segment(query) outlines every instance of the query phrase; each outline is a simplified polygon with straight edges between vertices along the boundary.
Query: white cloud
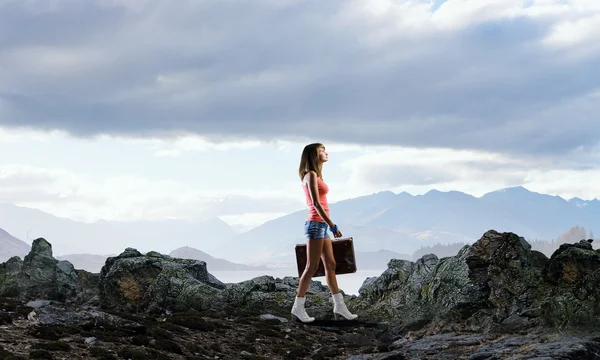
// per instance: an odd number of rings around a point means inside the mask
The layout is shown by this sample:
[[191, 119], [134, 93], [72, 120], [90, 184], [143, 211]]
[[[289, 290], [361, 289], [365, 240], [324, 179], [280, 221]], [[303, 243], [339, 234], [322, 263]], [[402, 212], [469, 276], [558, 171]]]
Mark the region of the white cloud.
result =
[[365, 155], [345, 161], [342, 166], [353, 173], [346, 186], [355, 189], [363, 189], [363, 194], [389, 189], [396, 192], [405, 191], [415, 194], [421, 194], [433, 189], [444, 191], [456, 190], [463, 191], [476, 196], [505, 187], [523, 185], [532, 190], [558, 195], [568, 198], [575, 196], [585, 199], [593, 199], [600, 191], [600, 169], [587, 167], [586, 162], [595, 159], [600, 153], [580, 164], [564, 161], [570, 157], [565, 153], [565, 158], [521, 157], [512, 157], [498, 153], [444, 149], [392, 148]]
[[551, 33], [544, 40], [546, 44], [562, 48], [569, 47], [574, 45], [594, 41], [592, 40], [597, 40], [600, 35], [600, 14], [582, 17], [572, 20], [561, 22], [553, 26]]
[[264, 221], [264, 214], [269, 214], [294, 211], [302, 204], [282, 190], [256, 192], [237, 189], [224, 189], [220, 191], [205, 191], [199, 186], [192, 186], [169, 180], [155, 180], [126, 174], [109, 176], [101, 179], [93, 179], [88, 176], [75, 174], [66, 170], [38, 168], [20, 165], [0, 165], [0, 201], [36, 208], [60, 216], [87, 222], [91, 222], [99, 219], [128, 221], [135, 220], [158, 220], [172, 218], [194, 220], [199, 220], [215, 216], [222, 216], [233, 219], [246, 226], [254, 221]]
[[66, 135], [64, 131], [55, 130], [49, 131], [43, 131], [36, 129], [25, 128], [13, 129], [6, 128], [0, 127], [0, 143], [6, 144], [11, 143], [23, 142], [27, 141], [34, 142], [43, 142], [47, 143], [60, 137], [65, 137]]
[[[345, 26], [350, 26], [359, 23], [371, 31], [363, 33], [366, 38], [384, 40], [392, 40], [399, 37], [411, 37], [427, 35], [450, 35], [449, 32], [460, 31], [466, 28], [500, 20], [533, 19], [540, 21], [548, 21], [554, 24], [553, 31], [561, 31], [561, 27], [565, 18], [578, 23], [581, 31], [587, 26], [581, 23], [586, 22], [600, 12], [598, 2], [586, 0], [582, 1], [544, 0], [490, 0], [486, 1], [462, 0], [450, 0], [444, 1], [432, 12], [432, 1], [388, 0], [357, 0], [348, 2], [341, 12], [340, 19]], [[377, 41], [378, 45], [384, 44]]]
[[[600, 49], [595, 42], [600, 12], [597, 0], [495, 0], [483, 1], [451, 0], [434, 2], [427, 0], [330, 1], [327, 6], [314, 2], [211, 2], [176, 4], [168, 2], [91, 0], [75, 6], [69, 1], [57, 1], [39, 8], [12, 1], [0, 15], [0, 31], [9, 34], [1, 45], [0, 67], [8, 70], [0, 73], [0, 114], [9, 113], [14, 116], [0, 116], [0, 123], [11, 126], [27, 124], [44, 129], [62, 128], [80, 136], [101, 133], [164, 138], [194, 132], [207, 138], [228, 135], [227, 142], [249, 143], [256, 141], [322, 137], [323, 142], [459, 148], [512, 152], [552, 151], [562, 144], [572, 148], [598, 141], [599, 126], [588, 124], [588, 136], [579, 143], [561, 143], [560, 137], [550, 137], [533, 147], [527, 146], [528, 133], [517, 132], [521, 121], [532, 123], [531, 131], [569, 132], [577, 128], [561, 120], [549, 121], [542, 111], [562, 101], [573, 101], [572, 123], [579, 122], [589, 108], [575, 99], [596, 90], [598, 73], [595, 65]], [[157, 156], [175, 157], [206, 146], [195, 140], [190, 143], [182, 141], [170, 147], [157, 149]], [[503, 148], [464, 133], [500, 132], [509, 134], [515, 139]], [[77, 19], [84, 26], [74, 33], [65, 19]], [[47, 21], [32, 21], [30, 10]]]
[[245, 150], [260, 147], [261, 141], [215, 141], [214, 138], [211, 142], [204, 137], [193, 135], [184, 135], [169, 139], [125, 139], [125, 143], [137, 144], [153, 151], [155, 156], [164, 157], [176, 157], [185, 153], [196, 152], [204, 152], [212, 150], [222, 151], [226, 151], [234, 149]]

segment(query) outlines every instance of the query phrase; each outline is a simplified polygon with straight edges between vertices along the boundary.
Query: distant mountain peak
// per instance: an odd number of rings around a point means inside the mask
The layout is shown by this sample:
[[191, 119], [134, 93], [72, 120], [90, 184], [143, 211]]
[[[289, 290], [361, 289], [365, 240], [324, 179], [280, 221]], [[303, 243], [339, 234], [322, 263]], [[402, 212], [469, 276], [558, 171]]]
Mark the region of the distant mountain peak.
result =
[[269, 268], [265, 266], [255, 266], [231, 262], [220, 258], [216, 258], [201, 250], [188, 246], [184, 246], [170, 252], [170, 256], [178, 258], [191, 259], [202, 261], [206, 262], [208, 267], [213, 270], [238, 270], [242, 271], [249, 270], [264, 270]]
[[517, 186], [508, 187], [494, 191], [495, 192], [503, 192], [522, 193], [531, 193], [533, 192], [521, 185]]
[[0, 228], [0, 264], [13, 256], [18, 256], [22, 258], [29, 253], [30, 249], [30, 245], [17, 238], [13, 236], [5, 230]]
[[435, 198], [445, 198], [450, 197], [457, 198], [457, 197], [464, 198], [468, 198], [466, 197], [472, 198], [473, 196], [464, 192], [456, 190], [442, 191], [435, 189], [431, 189], [423, 195], [424, 197]]
[[209, 258], [213, 258], [212, 256], [205, 252], [196, 248], [189, 246], [183, 246], [171, 251], [170, 255], [172, 256], [181, 257], [185, 255], [198, 256]]
[[431, 189], [424, 194], [422, 195], [426, 197], [439, 196], [443, 194], [443, 192], [436, 189]]
[[376, 196], [395, 196], [397, 195], [393, 192], [389, 190], [386, 190], [382, 191], [375, 193]]
[[[486, 198], [499, 196], [506, 195], [525, 196], [536, 195], [542, 195], [542, 194], [532, 191], [520, 185], [521, 186], [513, 186], [495, 190], [487, 193], [482, 196], [482, 198]], [[546, 196], [551, 196], [550, 194]]]

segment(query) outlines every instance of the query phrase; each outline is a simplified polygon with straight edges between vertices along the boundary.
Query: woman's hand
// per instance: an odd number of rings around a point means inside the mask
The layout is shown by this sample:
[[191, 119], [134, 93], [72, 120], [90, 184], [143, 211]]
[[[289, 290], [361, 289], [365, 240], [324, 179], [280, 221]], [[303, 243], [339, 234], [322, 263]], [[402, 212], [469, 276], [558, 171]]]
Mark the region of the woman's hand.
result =
[[335, 238], [341, 238], [342, 236], [342, 234], [340, 230], [337, 230], [333, 233]]

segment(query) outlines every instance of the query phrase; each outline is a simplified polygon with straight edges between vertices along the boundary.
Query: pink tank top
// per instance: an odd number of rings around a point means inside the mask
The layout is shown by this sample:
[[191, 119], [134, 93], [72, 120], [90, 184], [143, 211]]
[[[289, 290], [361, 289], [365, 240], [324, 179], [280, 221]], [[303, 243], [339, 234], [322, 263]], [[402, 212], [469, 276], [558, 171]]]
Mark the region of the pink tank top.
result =
[[[324, 222], [324, 220], [318, 213], [313, 204], [312, 199], [310, 195], [309, 184], [303, 186], [305, 195], [306, 203], [308, 207], [308, 221], [313, 221]], [[327, 195], [329, 188], [321, 178], [317, 178], [317, 186], [319, 194], [319, 201], [325, 212], [329, 217], [329, 209], [326, 195]]]

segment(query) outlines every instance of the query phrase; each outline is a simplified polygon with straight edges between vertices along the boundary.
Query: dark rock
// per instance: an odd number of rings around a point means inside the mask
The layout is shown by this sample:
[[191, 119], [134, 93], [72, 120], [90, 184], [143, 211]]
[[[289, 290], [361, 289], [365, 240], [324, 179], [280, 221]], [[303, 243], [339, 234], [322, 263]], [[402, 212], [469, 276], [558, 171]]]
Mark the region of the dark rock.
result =
[[35, 301], [30, 301], [25, 305], [35, 309], [50, 305], [54, 302], [51, 300], [33, 300]]
[[467, 358], [471, 360], [496, 360], [509, 358], [514, 359], [596, 359], [600, 358], [600, 344], [588, 336], [582, 335], [561, 335], [557, 333], [535, 331], [527, 334], [504, 335], [498, 334], [468, 334], [448, 333], [433, 335], [423, 335], [413, 334], [414, 338], [412, 336], [398, 340], [393, 347], [397, 349], [394, 353], [400, 353], [411, 359], [427, 358], [448, 359]]
[[12, 324], [13, 322], [12, 316], [9, 313], [2, 309], [0, 309], [0, 325]]
[[[238, 308], [259, 309], [262, 311], [266, 309], [275, 310], [276, 315], [282, 315], [289, 316], [289, 312], [293, 304], [299, 282], [298, 278], [286, 277], [282, 279], [276, 279], [270, 276], [261, 276], [253, 279], [234, 284], [228, 284], [222, 294], [222, 301], [231, 307]], [[328, 288], [315, 281], [311, 281], [306, 296], [307, 300], [305, 305], [310, 315], [325, 319], [333, 318], [332, 313], [332, 305]]]
[[77, 296], [75, 300], [76, 303], [91, 305], [99, 305], [99, 282], [100, 278], [99, 274], [93, 273], [80, 269], [76, 269], [75, 271], [78, 281], [78, 287]]
[[525, 309], [522, 311], [520, 315], [524, 317], [532, 318], [536, 318], [541, 316], [542, 313], [541, 308], [537, 307], [538, 308], [533, 308]]
[[107, 260], [99, 275], [75, 269], [70, 263], [58, 261], [52, 257], [51, 246], [43, 239], [37, 239], [25, 259], [13, 258], [0, 266], [0, 294], [14, 299], [0, 299], [0, 341], [6, 348], [0, 348], [0, 358], [88, 358], [111, 359], [228, 358], [271, 359], [303, 358], [322, 359], [464, 359], [479, 360], [532, 358], [595, 359], [600, 352], [600, 332], [594, 329], [600, 317], [600, 252], [592, 249], [589, 241], [563, 245], [549, 258], [531, 248], [523, 238], [511, 233], [500, 233], [490, 230], [471, 246], [465, 246], [455, 256], [440, 258], [430, 253], [415, 262], [392, 259], [383, 275], [366, 279], [357, 296], [344, 296], [350, 309], [361, 317], [353, 321], [333, 321], [331, 295], [327, 287], [316, 281], [311, 282], [307, 296], [307, 312], [319, 320], [308, 324], [287, 321], [298, 285], [298, 277], [274, 278], [266, 275], [235, 284], [224, 284], [208, 273], [205, 262], [180, 259], [154, 252], [143, 254], [131, 248]]
[[92, 323], [97, 324], [101, 323], [108, 326], [114, 327], [137, 329], [143, 326], [139, 322], [128, 320], [118, 316], [102, 311], [94, 309], [79, 309], [75, 311], [67, 305], [50, 305], [35, 310], [40, 325], [75, 326], [84, 326]]
[[542, 318], [546, 321], [547, 325], [564, 327], [569, 326], [595, 326], [600, 320], [600, 253], [594, 251], [588, 241], [583, 240], [574, 244], [562, 244], [550, 258], [542, 273], [542, 277], [546, 282], [537, 295]]
[[19, 293], [17, 276], [21, 270], [23, 262], [20, 258], [15, 256], [10, 258], [4, 263], [0, 264], [0, 296], [7, 297], [16, 297]]
[[515, 314], [513, 314], [502, 321], [500, 325], [496, 329], [496, 331], [500, 331], [508, 333], [514, 332], [520, 330], [525, 330], [532, 327], [538, 325], [538, 322], [527, 317], [525, 317]]
[[388, 353], [376, 353], [368, 354], [354, 355], [347, 358], [347, 360], [404, 360], [408, 359], [401, 353], [397, 353], [392, 352]]
[[101, 271], [99, 281], [99, 298], [101, 306], [108, 309], [117, 309], [125, 311], [154, 311], [158, 312], [168, 309], [176, 311], [192, 308], [201, 310], [220, 305], [216, 300], [219, 290], [225, 289], [225, 285], [208, 273], [204, 262], [173, 258], [154, 253], [149, 256], [143, 255], [134, 249], [127, 248], [125, 252], [115, 257], [109, 257]]
[[[52, 257], [52, 249], [51, 244], [41, 237], [33, 241], [30, 253], [25, 256], [21, 270], [17, 276], [19, 296], [23, 299], [55, 299], [61, 301], [66, 300], [66, 293], [59, 291], [57, 276], [57, 272], [69, 271], [66, 267], [59, 269], [57, 265], [58, 261]], [[61, 279], [69, 281], [68, 274], [62, 274]], [[71, 284], [65, 284], [65, 288], [69, 288]]]
[[576, 284], [582, 281], [585, 277], [593, 275], [600, 267], [600, 254], [594, 251], [590, 243], [583, 240], [575, 244], [561, 244], [559, 248], [552, 255], [544, 270], [543, 274], [546, 280], [556, 285], [560, 283], [571, 284]]
[[531, 266], [537, 268], [544, 268], [549, 260], [547, 256], [543, 253], [539, 251], [535, 250], [531, 250]]
[[29, 354], [30, 359], [38, 359], [49, 360], [53, 360], [54, 358], [51, 353], [45, 350], [39, 350], [35, 349], [37, 350], [31, 350]]
[[70, 301], [84, 303], [94, 296], [97, 292], [97, 288], [94, 283], [82, 283], [78, 276], [87, 273], [82, 270], [76, 271], [70, 262], [56, 260], [52, 255], [52, 245], [42, 238], [33, 240], [30, 253], [26, 255], [23, 261], [16, 257], [11, 258], [5, 263], [0, 265], [0, 296], [18, 298], [24, 301], [39, 299], [55, 300], [63, 302]]
[[[220, 309], [224, 307], [270, 309], [288, 312], [293, 303], [298, 282], [292, 278], [276, 279], [269, 276], [263, 276], [236, 284], [223, 284], [207, 271], [205, 262], [187, 259], [181, 259], [155, 253], [143, 255], [134, 249], [128, 248], [125, 252], [115, 257], [108, 258], [99, 276], [99, 297], [102, 308], [123, 311], [158, 313], [173, 311]], [[317, 312], [320, 305], [326, 304], [329, 297], [328, 289], [313, 280], [309, 290], [307, 307], [314, 306]]]
[[259, 317], [259, 319], [267, 321], [278, 321], [284, 323], [288, 322], [289, 321], [285, 318], [278, 316], [277, 316], [270, 314], [261, 314]]
[[404, 324], [403, 331], [430, 326], [439, 330], [466, 330], [512, 332], [539, 326], [592, 326], [600, 320], [600, 254], [592, 249], [590, 243], [585, 241], [575, 244], [564, 244], [548, 259], [540, 253], [531, 250], [530, 246], [523, 238], [511, 233], [500, 233], [490, 230], [471, 246], [464, 246], [456, 256], [440, 259], [432, 255], [427, 255], [415, 262], [400, 260], [391, 260], [386, 271], [379, 278], [365, 282], [359, 291], [360, 297], [350, 300], [351, 304], [370, 317], [383, 321], [391, 317]]

